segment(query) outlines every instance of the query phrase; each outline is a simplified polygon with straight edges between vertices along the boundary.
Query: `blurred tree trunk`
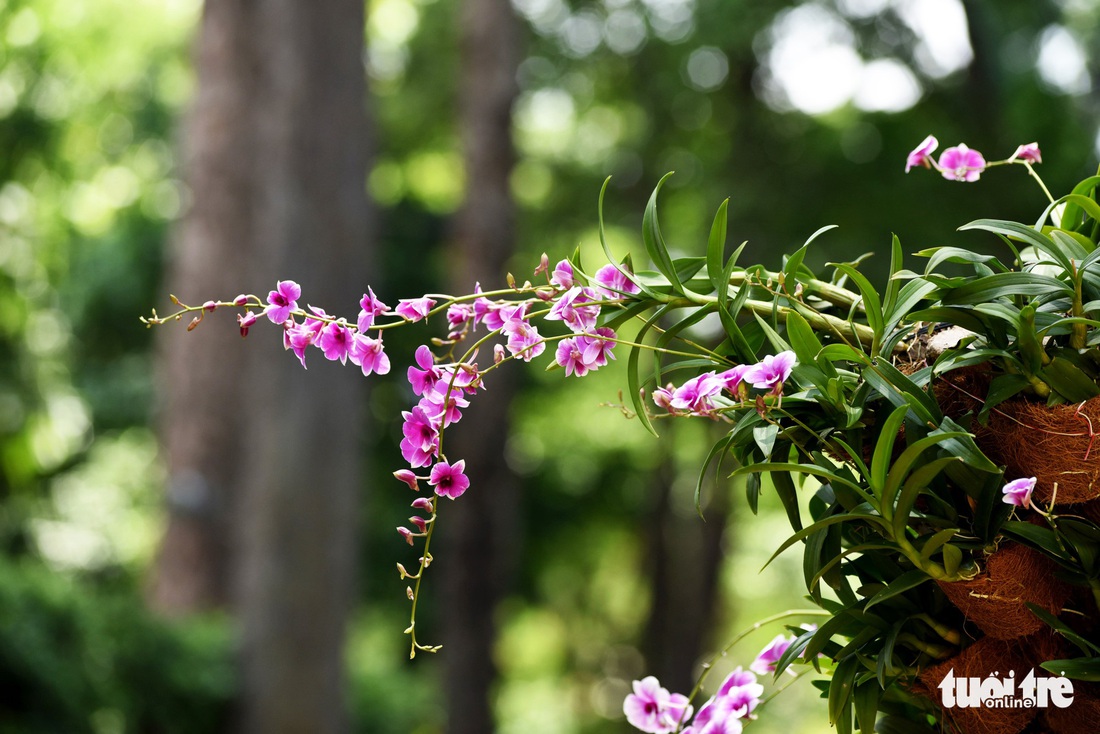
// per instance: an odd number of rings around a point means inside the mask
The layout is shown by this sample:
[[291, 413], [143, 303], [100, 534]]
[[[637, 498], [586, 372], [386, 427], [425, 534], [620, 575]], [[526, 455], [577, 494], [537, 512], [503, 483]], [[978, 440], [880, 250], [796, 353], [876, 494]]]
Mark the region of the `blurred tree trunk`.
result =
[[649, 674], [656, 676], [668, 690], [684, 692], [693, 689], [698, 677], [696, 665], [706, 643], [704, 635], [712, 626], [718, 594], [718, 578], [723, 558], [723, 543], [730, 515], [727, 492], [720, 489], [712, 492], [710, 498], [704, 497], [705, 522], [692, 510], [685, 513], [685, 499], [672, 496], [678, 472], [673, 457], [668, 454], [674, 427], [667, 426], [659, 449], [665, 452], [652, 491], [656, 499], [649, 521], [647, 557], [653, 600], [647, 624], [643, 648]]
[[[498, 673], [492, 657], [495, 635], [494, 610], [508, 586], [518, 527], [518, 482], [501, 457], [508, 430], [514, 371], [505, 369], [491, 374], [487, 390], [473, 400], [458, 429], [447, 437], [449, 460], [465, 459], [471, 487], [460, 500], [443, 508], [443, 538], [445, 546], [438, 558], [443, 580], [445, 686], [450, 734], [485, 734], [494, 730], [489, 691]], [[515, 245], [514, 205], [508, 184], [515, 157], [511, 139], [511, 109], [517, 93], [515, 76], [520, 54], [519, 25], [508, 0], [465, 0], [461, 7], [461, 67], [459, 123], [464, 147], [467, 198], [456, 218], [452, 253], [454, 260], [452, 287], [457, 292], [469, 292], [476, 280], [493, 289], [503, 281], [503, 271]], [[484, 350], [479, 359], [483, 366], [492, 359], [492, 353]]]
[[[214, 313], [196, 333], [165, 329], [160, 362], [167, 396], [161, 428], [170, 469], [169, 521], [150, 594], [154, 606], [174, 614], [229, 603], [239, 619], [241, 690], [238, 730], [245, 733], [344, 732], [343, 677], [344, 627], [353, 598], [357, 498], [361, 481], [363, 377], [354, 367], [329, 364], [316, 352], [310, 355], [308, 374], [283, 348], [272, 324], [257, 324], [248, 344], [242, 344], [229, 314]], [[176, 236], [169, 288], [186, 300], [233, 297], [238, 291], [266, 294], [280, 277], [301, 282], [304, 302], [352, 314], [364, 289], [368, 216], [364, 190], [366, 164], [365, 77], [362, 63], [364, 6], [354, 0], [322, 0], [308, 4], [285, 0], [206, 0], [197, 51], [198, 93], [184, 132], [185, 170], [195, 200]]]

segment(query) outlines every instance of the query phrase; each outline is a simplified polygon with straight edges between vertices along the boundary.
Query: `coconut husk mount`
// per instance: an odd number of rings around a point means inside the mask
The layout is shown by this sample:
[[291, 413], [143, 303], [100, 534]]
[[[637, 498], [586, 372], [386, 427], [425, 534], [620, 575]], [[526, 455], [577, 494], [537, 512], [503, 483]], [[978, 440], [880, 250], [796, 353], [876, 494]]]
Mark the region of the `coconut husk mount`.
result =
[[[1030, 671], [1046, 676], [1040, 665], [1048, 660], [1075, 657], [1080, 654], [1026, 607], [1032, 603], [1056, 616], [1071, 608], [1082, 614], [1063, 614], [1063, 622], [1073, 618], [1072, 625], [1095, 626], [1100, 619], [1093, 599], [1059, 578], [1057, 564], [1039, 552], [1015, 541], [1001, 540], [996, 550], [978, 563], [982, 570], [973, 580], [936, 583], [964, 618], [964, 631], [973, 641], [956, 655], [925, 670], [918, 678], [916, 689], [940, 705], [939, 683], [951, 669], [956, 677], [1005, 677], [1013, 670], [1018, 681]], [[980, 449], [994, 462], [1005, 467], [1005, 479], [1036, 477], [1033, 497], [1046, 506], [1055, 505], [1059, 514], [1071, 512], [1100, 521], [1100, 397], [1079, 404], [1054, 406], [1020, 397], [990, 408], [985, 424], [978, 421], [992, 377], [986, 366], [951, 371], [937, 379], [931, 388], [944, 413], [957, 420], [971, 414], [970, 428]], [[1016, 734], [1100, 732], [1100, 685], [1074, 680], [1074, 703], [1067, 708], [940, 708], [944, 730], [972, 734]]]

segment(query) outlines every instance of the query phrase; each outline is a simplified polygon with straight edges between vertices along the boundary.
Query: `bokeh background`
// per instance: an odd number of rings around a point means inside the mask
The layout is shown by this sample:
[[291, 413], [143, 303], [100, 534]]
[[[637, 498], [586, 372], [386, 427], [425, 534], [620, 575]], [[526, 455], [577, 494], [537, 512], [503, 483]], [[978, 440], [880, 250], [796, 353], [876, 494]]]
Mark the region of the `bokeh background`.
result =
[[[170, 311], [169, 292], [191, 303], [270, 289], [277, 277], [299, 280], [309, 303], [349, 315], [369, 283], [384, 300], [528, 278], [542, 253], [597, 259], [596, 198], [604, 177], [612, 176], [604, 208], [613, 249], [640, 254], [640, 213], [656, 180], [672, 169], [660, 207], [667, 238], [678, 253], [700, 253], [715, 209], [729, 196], [731, 245], [748, 240], [745, 259], [774, 266], [822, 225], [839, 224], [809, 252], [812, 267], [884, 250], [895, 232], [909, 253], [932, 245], [996, 246], [954, 231], [975, 217], [1037, 218], [1045, 200], [1020, 169], [994, 170], [966, 186], [903, 170], [905, 154], [931, 132], [946, 146], [964, 141], [994, 159], [1038, 140], [1044, 178], [1056, 196], [1097, 169], [1100, 4], [1092, 0], [384, 0], [207, 0], [0, 0], [0, 732], [294, 732], [571, 734], [626, 731], [620, 707], [631, 680], [650, 673], [686, 693], [706, 656], [757, 618], [804, 604], [797, 553], [758, 573], [787, 526], [767, 492], [754, 519], [739, 486], [721, 477], [707, 484], [701, 521], [692, 500], [698, 469], [720, 425], [663, 421], [659, 442], [616, 409], [623, 373], [610, 368], [579, 381], [528, 367], [498, 376], [449, 438], [449, 455], [466, 457], [474, 487], [441, 513], [440, 541], [417, 622], [421, 640], [445, 644], [442, 653], [407, 659], [408, 601], [393, 564], [417, 558], [392, 529], [406, 522], [410, 492], [389, 474], [401, 466], [399, 416], [412, 397], [402, 377], [415, 347], [445, 327], [409, 328], [386, 337], [395, 373], [371, 380], [313, 357], [307, 372], [280, 348], [278, 332], [261, 322], [242, 343], [231, 314], [215, 312], [196, 330], [143, 328], [139, 315]], [[826, 731], [823, 708], [808, 680], [797, 681], [750, 726], [758, 733]], [[781, 627], [747, 638], [718, 667], [745, 664]], [[863, 266], [879, 282], [886, 264], [880, 253]]]

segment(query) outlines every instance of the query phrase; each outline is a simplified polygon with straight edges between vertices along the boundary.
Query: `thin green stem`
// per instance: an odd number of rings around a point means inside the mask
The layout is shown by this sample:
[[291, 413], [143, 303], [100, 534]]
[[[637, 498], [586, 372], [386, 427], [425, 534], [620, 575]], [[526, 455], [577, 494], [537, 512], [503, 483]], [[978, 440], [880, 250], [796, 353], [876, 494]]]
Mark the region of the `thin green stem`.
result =
[[[688, 696], [689, 702], [695, 699], [716, 663], [722, 658], [728, 655], [729, 651], [740, 641], [757, 630], [771, 623], [792, 617], [805, 616], [832, 616], [829, 612], [819, 609], [791, 609], [770, 616], [760, 620], [733, 638], [728, 644], [706, 661], [703, 665], [703, 671]], [[675, 731], [679, 733], [686, 722], [680, 722]]]

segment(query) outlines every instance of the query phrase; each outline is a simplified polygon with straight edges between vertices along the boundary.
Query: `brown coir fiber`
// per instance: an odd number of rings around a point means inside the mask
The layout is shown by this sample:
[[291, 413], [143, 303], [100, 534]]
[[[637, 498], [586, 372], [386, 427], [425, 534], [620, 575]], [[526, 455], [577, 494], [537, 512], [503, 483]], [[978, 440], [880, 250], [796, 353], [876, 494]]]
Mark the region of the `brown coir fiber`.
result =
[[1010, 640], [1034, 633], [1045, 625], [1026, 607], [1026, 603], [1033, 603], [1056, 615], [1060, 612], [1069, 595], [1069, 587], [1054, 576], [1056, 568], [1053, 562], [1036, 551], [1019, 543], [1006, 542], [987, 559], [985, 571], [969, 581], [937, 582], [948, 598], [963, 614], [966, 619], [979, 627], [985, 634], [997, 639]]
[[979, 438], [982, 449], [995, 455], [1006, 467], [1006, 479], [1036, 476], [1037, 482], [1033, 496], [1044, 503], [1051, 502], [1057, 483], [1057, 505], [1085, 502], [1100, 497], [1100, 398], [1094, 398], [1080, 404], [1051, 406], [1026, 400], [1010, 400], [991, 411], [989, 423]]
[[984, 637], [957, 655], [926, 670], [918, 676], [917, 691], [941, 705], [944, 720], [950, 720], [961, 734], [1019, 734], [1037, 716], [1035, 708], [1012, 708], [960, 707], [943, 708], [941, 691], [938, 686], [951, 670], [956, 678], [1008, 677], [1013, 670], [1019, 681], [1035, 666], [1030, 659], [1030, 649], [1027, 645]]
[[[1094, 398], [1081, 404], [1049, 406], [1042, 402], [1018, 398], [1001, 403], [990, 411], [987, 425], [981, 425], [974, 419], [970, 427], [980, 448], [995, 462], [1006, 466], [1006, 479], [1037, 477], [1034, 497], [1045, 503], [1052, 499], [1056, 482], [1058, 505], [1076, 503], [1100, 498], [1100, 398]], [[943, 413], [957, 420], [969, 412], [975, 415], [982, 409], [992, 376], [985, 364], [946, 373], [933, 384], [933, 393]]]
[[1041, 718], [1042, 722], [1051, 734], [1080, 734], [1100, 732], [1100, 686], [1094, 683], [1087, 683], [1080, 681], [1074, 681], [1074, 696], [1072, 704], [1065, 708], [1052, 706], [1045, 709]]

